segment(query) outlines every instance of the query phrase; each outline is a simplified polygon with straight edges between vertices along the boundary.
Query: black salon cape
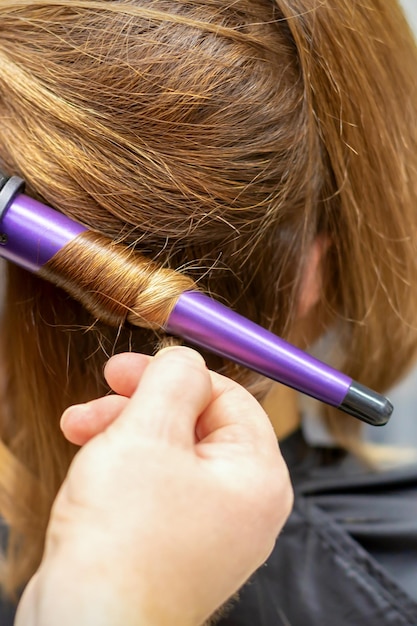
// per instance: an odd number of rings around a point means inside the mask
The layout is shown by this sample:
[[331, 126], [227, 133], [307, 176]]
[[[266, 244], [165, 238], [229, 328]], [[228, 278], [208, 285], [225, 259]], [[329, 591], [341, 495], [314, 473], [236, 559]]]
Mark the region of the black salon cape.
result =
[[290, 468], [296, 497], [293, 513], [278, 540], [271, 556], [244, 587], [226, 617], [218, 623], [222, 626], [417, 626], [417, 465], [385, 472], [371, 472], [341, 450], [308, 447], [300, 430], [282, 443], [281, 448]]
[[[417, 465], [390, 471], [374, 472], [365, 469], [352, 457], [337, 449], [310, 447], [299, 430], [280, 445], [289, 466], [296, 495], [293, 513], [281, 534], [270, 558], [243, 588], [226, 616], [219, 621], [219, 626], [417, 626]], [[0, 626], [12, 626], [14, 610], [11, 606], [0, 601]]]

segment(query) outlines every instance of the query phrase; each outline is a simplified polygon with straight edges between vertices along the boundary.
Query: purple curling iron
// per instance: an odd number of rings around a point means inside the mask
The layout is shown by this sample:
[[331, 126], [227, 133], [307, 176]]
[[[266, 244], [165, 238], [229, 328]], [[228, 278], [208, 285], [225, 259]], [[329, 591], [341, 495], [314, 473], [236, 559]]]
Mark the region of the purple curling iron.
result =
[[[186, 291], [179, 298], [165, 326], [165, 332], [179, 336], [193, 344], [224, 357], [330, 405], [373, 425], [385, 425], [394, 408], [388, 399], [311, 356], [203, 294], [196, 291]], [[0, 173], [0, 256], [5, 258], [35, 273], [65, 245], [87, 228], [49, 207], [23, 194], [24, 181], [17, 177], [8, 178]]]

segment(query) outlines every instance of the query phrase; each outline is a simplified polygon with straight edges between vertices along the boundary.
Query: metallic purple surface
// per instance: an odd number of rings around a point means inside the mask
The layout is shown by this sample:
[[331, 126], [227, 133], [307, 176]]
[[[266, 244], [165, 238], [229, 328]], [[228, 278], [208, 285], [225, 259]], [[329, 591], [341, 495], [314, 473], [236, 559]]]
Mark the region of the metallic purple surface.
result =
[[334, 406], [340, 406], [347, 393], [352, 379], [311, 356], [268, 331], [205, 295], [201, 293], [189, 291], [181, 295], [166, 325], [167, 332], [180, 336], [194, 344], [239, 363], [272, 379], [283, 383], [315, 398]]
[[0, 247], [0, 256], [5, 258], [33, 272], [37, 272], [59, 250], [71, 240], [87, 228], [47, 206], [23, 194], [18, 194], [7, 209], [0, 225], [0, 231], [5, 237], [5, 242]]
[[[167, 332], [180, 336], [192, 343], [231, 360], [324, 402], [333, 405], [365, 422], [378, 426], [386, 424], [394, 408], [389, 400], [311, 356], [203, 294], [189, 291], [181, 295], [165, 327]], [[0, 172], [0, 255], [22, 267], [36, 273], [62, 248], [87, 228], [49, 207], [21, 193], [25, 181], [16, 176], [8, 177]]]

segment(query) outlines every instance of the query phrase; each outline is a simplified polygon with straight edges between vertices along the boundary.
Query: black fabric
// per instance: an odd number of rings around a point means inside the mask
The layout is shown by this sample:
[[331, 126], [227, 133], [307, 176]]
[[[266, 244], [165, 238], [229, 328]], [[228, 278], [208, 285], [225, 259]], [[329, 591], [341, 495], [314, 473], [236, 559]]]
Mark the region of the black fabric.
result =
[[[6, 599], [0, 594], [0, 626], [12, 626], [14, 621], [15, 613], [15, 606], [11, 602]], [[3, 521], [0, 518], [0, 550], [4, 552], [7, 542], [7, 528]]]
[[16, 607], [10, 602], [6, 599], [0, 596], [0, 626], [13, 626], [15, 615]]
[[[338, 449], [309, 447], [299, 430], [280, 445], [290, 469], [296, 496], [294, 510], [267, 562], [241, 590], [239, 600], [233, 604], [228, 614], [219, 622], [219, 626], [417, 626], [417, 465], [393, 471], [372, 472], [362, 467], [353, 457]], [[13, 626], [14, 608], [0, 598], [0, 626]], [[5, 539], [5, 529], [0, 525], [0, 533]]]
[[417, 466], [386, 472], [372, 472], [364, 468], [350, 456], [337, 449], [309, 448], [299, 431], [282, 444], [281, 448], [290, 467], [296, 496], [294, 510], [267, 563], [257, 571], [249, 583], [241, 590], [239, 599], [219, 624], [228, 626], [417, 626]]

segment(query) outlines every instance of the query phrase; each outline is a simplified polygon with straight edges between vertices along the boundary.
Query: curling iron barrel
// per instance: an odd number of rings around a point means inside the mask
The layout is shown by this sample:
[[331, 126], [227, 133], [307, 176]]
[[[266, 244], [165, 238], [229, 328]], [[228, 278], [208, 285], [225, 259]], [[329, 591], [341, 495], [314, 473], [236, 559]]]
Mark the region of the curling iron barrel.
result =
[[[339, 371], [318, 360], [202, 293], [195, 291], [183, 291], [164, 325], [165, 332], [181, 337], [192, 344], [234, 361], [261, 374], [324, 402], [373, 425], [385, 425], [394, 409], [387, 398], [358, 383]], [[10, 178], [0, 173], [0, 256], [36, 274], [55, 254], [88, 228], [23, 193], [24, 183], [20, 178], [14, 176]]]

